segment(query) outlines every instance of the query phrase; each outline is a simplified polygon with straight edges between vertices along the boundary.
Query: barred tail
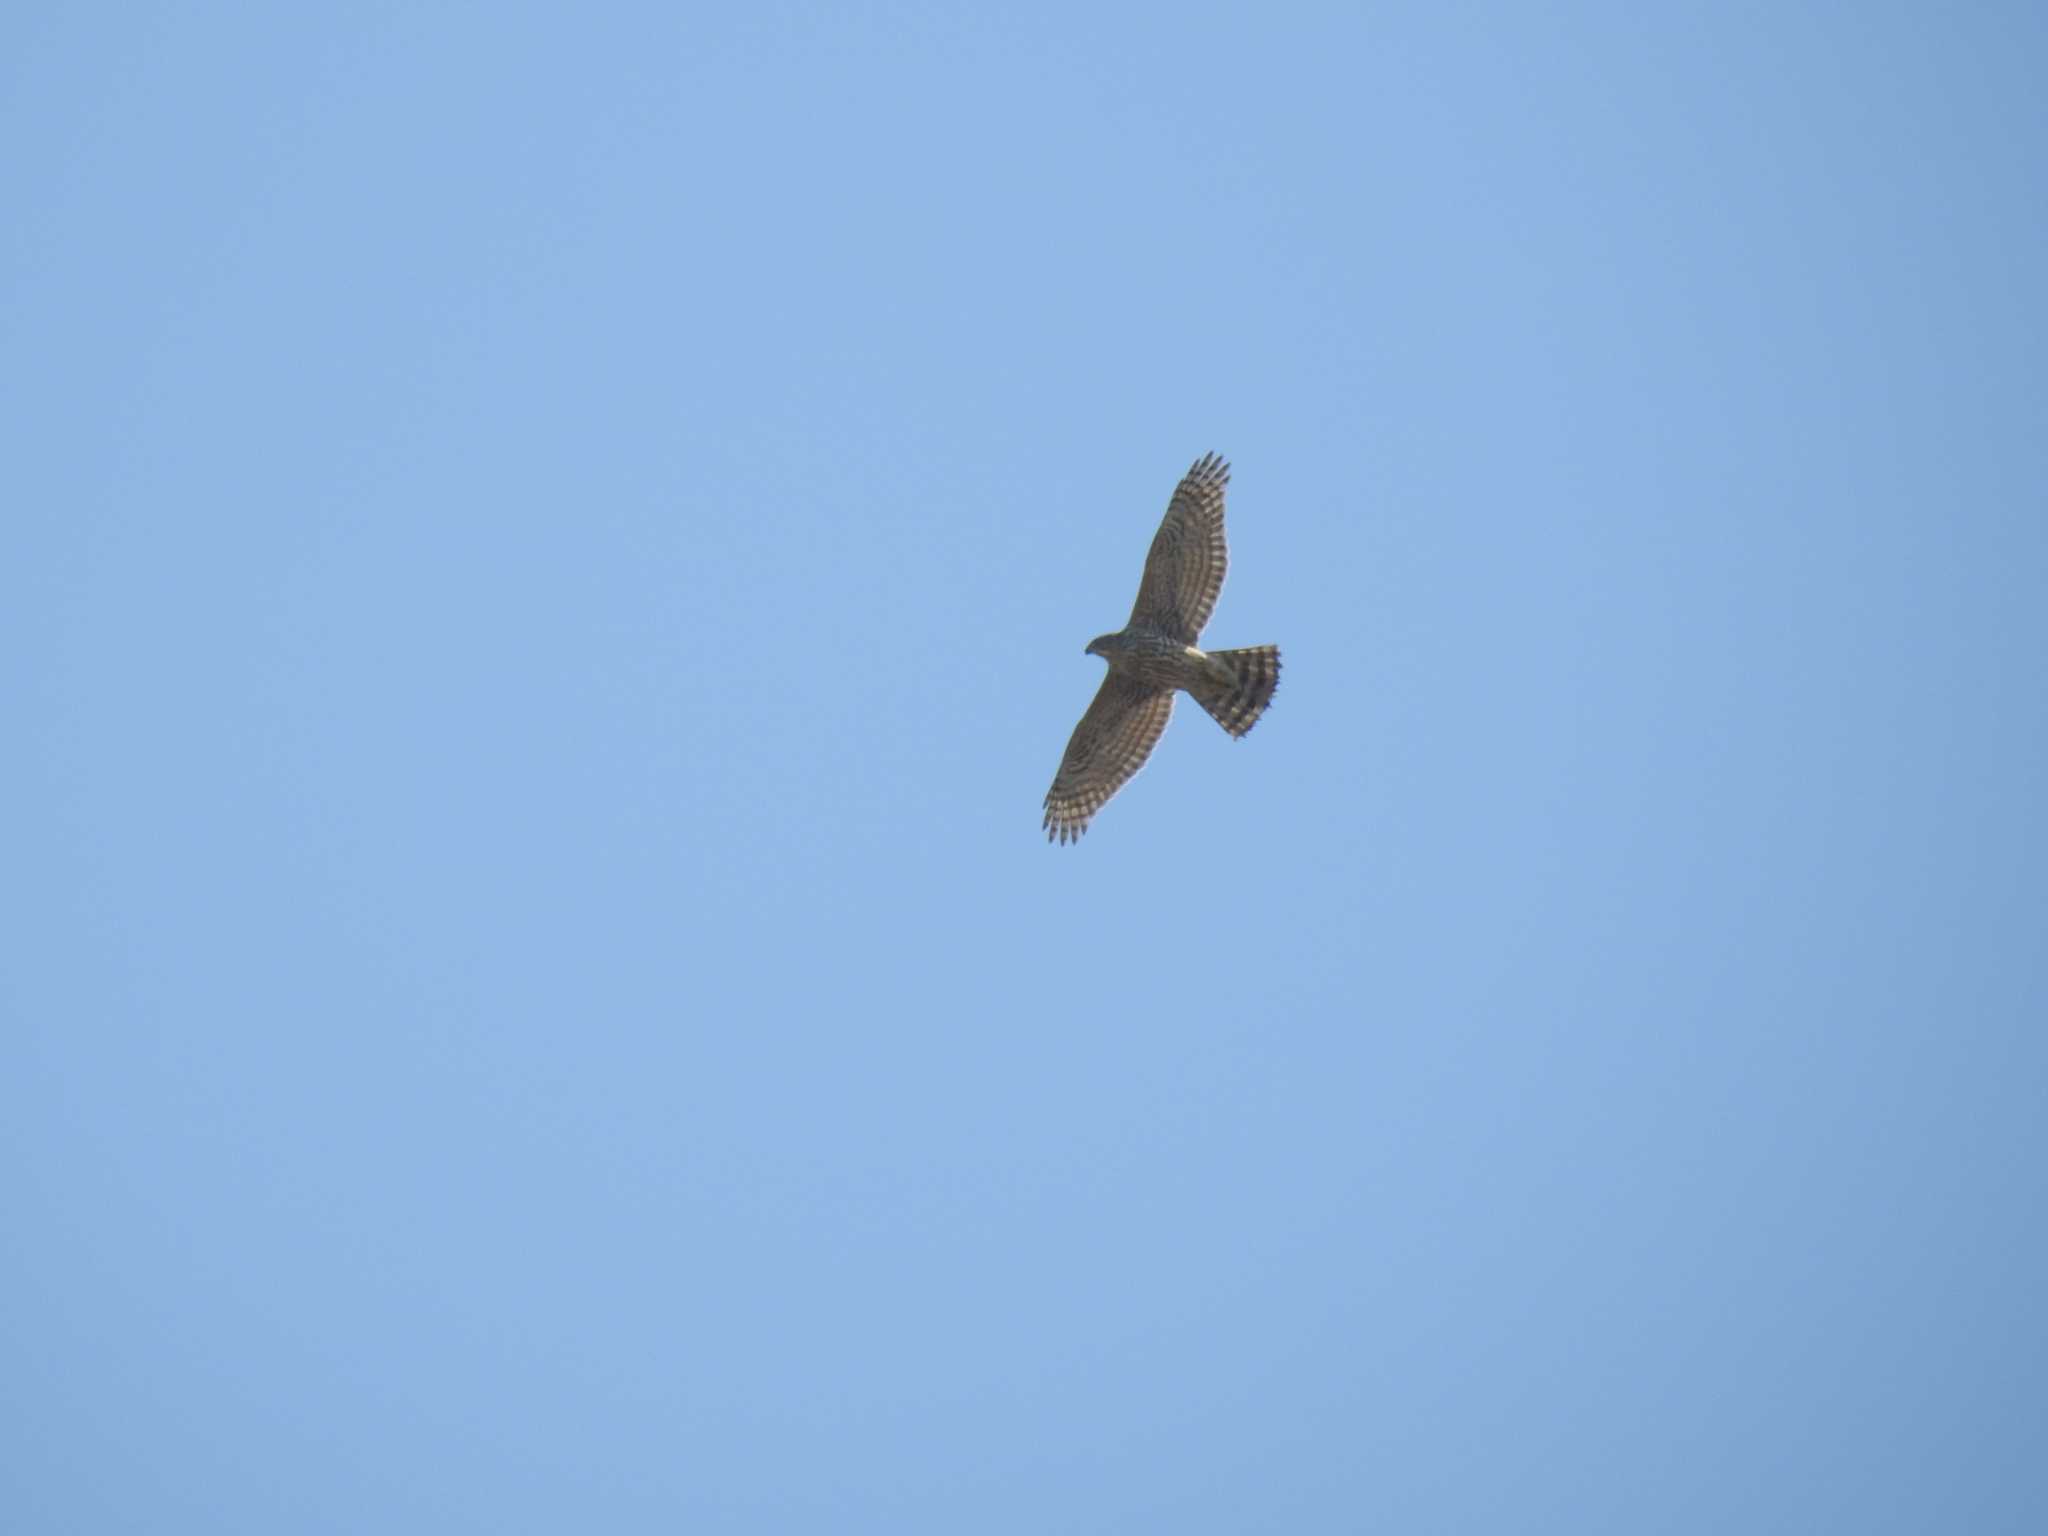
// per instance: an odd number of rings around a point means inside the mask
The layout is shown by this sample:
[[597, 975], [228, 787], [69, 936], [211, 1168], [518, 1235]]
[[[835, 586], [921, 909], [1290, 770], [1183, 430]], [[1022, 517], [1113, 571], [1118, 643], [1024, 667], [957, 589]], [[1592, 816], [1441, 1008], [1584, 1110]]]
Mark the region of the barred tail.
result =
[[1281, 663], [1278, 646], [1270, 645], [1208, 653], [1216, 674], [1197, 689], [1190, 690], [1198, 703], [1233, 737], [1242, 737], [1253, 727], [1270, 704], [1278, 686]]

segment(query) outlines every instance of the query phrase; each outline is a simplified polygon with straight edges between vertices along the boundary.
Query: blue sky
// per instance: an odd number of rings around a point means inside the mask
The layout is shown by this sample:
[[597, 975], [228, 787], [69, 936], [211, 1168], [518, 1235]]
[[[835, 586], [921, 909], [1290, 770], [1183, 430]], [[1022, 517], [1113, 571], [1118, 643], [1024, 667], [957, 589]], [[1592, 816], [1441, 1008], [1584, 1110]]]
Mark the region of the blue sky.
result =
[[[0, 1147], [0, 1508], [19, 1531], [2036, 1531], [2046, 1395], [2043, 578], [2048, 575], [2048, 22], [2037, 7], [1647, 7], [57, 7], [12, 16], [0, 37], [1, 683], [9, 703]], [[1184, 706], [1148, 770], [1074, 849], [1044, 844], [1039, 806], [1176, 476], [1211, 448], [1232, 458], [1232, 573], [1207, 640], [1285, 648], [1279, 702], [1242, 744]]]

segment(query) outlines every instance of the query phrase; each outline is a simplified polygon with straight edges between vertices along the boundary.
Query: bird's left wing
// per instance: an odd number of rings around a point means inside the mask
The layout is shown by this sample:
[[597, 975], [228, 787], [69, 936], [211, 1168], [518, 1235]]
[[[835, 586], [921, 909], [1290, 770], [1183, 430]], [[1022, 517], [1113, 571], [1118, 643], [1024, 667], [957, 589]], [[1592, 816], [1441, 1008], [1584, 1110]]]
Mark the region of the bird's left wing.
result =
[[1187, 644], [1194, 644], [1211, 616], [1226, 575], [1227, 555], [1224, 527], [1225, 494], [1230, 474], [1229, 464], [1212, 452], [1196, 462], [1177, 486], [1149, 552], [1131, 620], [1132, 625], [1157, 629]]

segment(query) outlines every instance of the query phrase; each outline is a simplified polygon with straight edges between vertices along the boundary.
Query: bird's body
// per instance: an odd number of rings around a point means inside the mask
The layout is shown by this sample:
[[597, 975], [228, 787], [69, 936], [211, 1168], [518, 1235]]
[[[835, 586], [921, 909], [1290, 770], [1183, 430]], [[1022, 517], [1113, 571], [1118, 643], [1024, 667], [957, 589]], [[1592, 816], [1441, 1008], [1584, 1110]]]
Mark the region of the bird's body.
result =
[[1220, 592], [1227, 566], [1222, 507], [1230, 469], [1213, 453], [1196, 462], [1176, 490], [1148, 556], [1137, 603], [1125, 629], [1092, 640], [1086, 652], [1103, 657], [1110, 671], [1073, 735], [1045, 805], [1047, 838], [1063, 842], [1079, 839], [1094, 814], [1141, 768], [1166, 726], [1175, 691], [1186, 691], [1235, 738], [1249, 731], [1271, 702], [1280, 672], [1279, 650], [1274, 645], [1204, 653], [1196, 644]]
[[1086, 653], [1100, 656], [1114, 669], [1139, 682], [1162, 688], [1182, 688], [1202, 672], [1207, 653], [1156, 630], [1131, 627], [1093, 640]]

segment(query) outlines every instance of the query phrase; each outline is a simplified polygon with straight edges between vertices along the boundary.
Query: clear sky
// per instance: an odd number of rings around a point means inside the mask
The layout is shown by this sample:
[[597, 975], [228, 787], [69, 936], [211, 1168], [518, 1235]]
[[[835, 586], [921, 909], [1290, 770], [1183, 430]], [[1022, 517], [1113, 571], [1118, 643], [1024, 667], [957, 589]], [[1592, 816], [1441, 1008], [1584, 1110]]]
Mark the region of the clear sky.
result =
[[[2048, 765], [2048, 13], [2038, 6], [514, 6], [24, 6], [0, 26], [0, 682], [6, 701], [0, 1158], [0, 1525], [35, 1532], [2038, 1532], [2048, 1497], [2048, 903], [2041, 874]], [[1207, 640], [1285, 649], [1279, 702], [1241, 744], [1184, 704], [1152, 764], [1074, 849], [1046, 846], [1039, 807], [1177, 476], [1209, 449], [1232, 458], [1232, 573]]]

